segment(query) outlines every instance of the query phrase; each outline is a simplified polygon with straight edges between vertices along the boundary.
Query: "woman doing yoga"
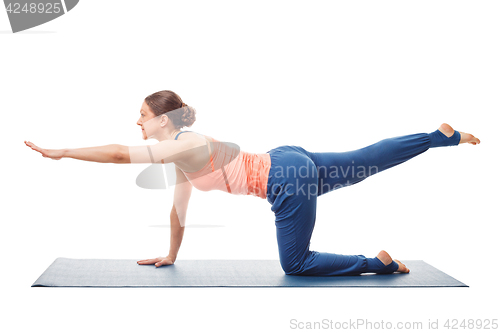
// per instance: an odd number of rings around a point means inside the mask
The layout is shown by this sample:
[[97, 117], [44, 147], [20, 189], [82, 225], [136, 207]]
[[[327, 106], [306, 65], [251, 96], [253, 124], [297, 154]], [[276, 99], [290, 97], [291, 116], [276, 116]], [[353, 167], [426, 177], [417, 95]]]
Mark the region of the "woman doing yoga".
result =
[[462, 143], [479, 144], [480, 140], [470, 134], [456, 131], [445, 122], [433, 133], [419, 133], [385, 139], [361, 149], [344, 152], [310, 152], [299, 146], [280, 146], [262, 154], [254, 154], [241, 151], [236, 145], [216, 140], [208, 136], [179, 129], [189, 127], [194, 123], [196, 110], [184, 103], [178, 95], [171, 91], [161, 91], [145, 97], [137, 124], [141, 127], [143, 139], [157, 139], [159, 143], [148, 146], [125, 146], [116, 144], [78, 149], [43, 149], [28, 141], [24, 143], [45, 157], [57, 160], [66, 157], [87, 161], [106, 163], [174, 163], [177, 176], [172, 210], [170, 216], [171, 224], [170, 250], [168, 256], [137, 261], [141, 265], [153, 264], [157, 267], [174, 264], [182, 241], [189, 199], [193, 186], [202, 191], [219, 190], [234, 194], [252, 195], [268, 200], [274, 213], [280, 263], [286, 275], [358, 275], [362, 273], [390, 274], [395, 272], [408, 273], [409, 269], [398, 260], [393, 260], [389, 254], [382, 250], [375, 258], [368, 258], [362, 255], [343, 255], [309, 250], [310, 241], [315, 224], [317, 197], [337, 189], [355, 184], [372, 175], [402, 163], [432, 148], [457, 145]]

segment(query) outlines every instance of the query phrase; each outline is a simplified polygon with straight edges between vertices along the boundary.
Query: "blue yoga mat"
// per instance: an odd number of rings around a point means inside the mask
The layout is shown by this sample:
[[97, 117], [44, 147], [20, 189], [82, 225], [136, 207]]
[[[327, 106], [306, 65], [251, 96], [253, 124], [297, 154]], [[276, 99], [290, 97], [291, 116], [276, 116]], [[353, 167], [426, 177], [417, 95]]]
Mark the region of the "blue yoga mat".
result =
[[364, 274], [356, 276], [297, 276], [285, 275], [278, 260], [177, 260], [174, 265], [158, 267], [151, 265], [137, 265], [137, 260], [127, 259], [81, 259], [57, 258], [37, 280], [31, 287], [468, 287], [464, 284], [423, 261], [417, 260], [402, 261], [412, 270], [409, 274], [396, 273], [387, 275], [369, 274]]

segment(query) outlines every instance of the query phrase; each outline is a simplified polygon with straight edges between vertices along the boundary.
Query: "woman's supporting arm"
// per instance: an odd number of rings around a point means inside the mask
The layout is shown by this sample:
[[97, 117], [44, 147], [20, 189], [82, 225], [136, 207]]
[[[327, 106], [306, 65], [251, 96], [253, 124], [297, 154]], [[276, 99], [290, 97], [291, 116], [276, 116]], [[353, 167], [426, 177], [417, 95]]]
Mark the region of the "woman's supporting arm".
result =
[[170, 249], [167, 258], [170, 258], [174, 263], [175, 261], [182, 242], [185, 227], [181, 225], [174, 205], [171, 212], [170, 217], [171, 232], [170, 241]]
[[184, 233], [185, 222], [188, 204], [192, 190], [192, 185], [180, 169], [176, 167], [176, 184], [174, 194], [174, 202], [170, 216], [171, 233], [170, 240], [170, 247], [169, 254], [165, 257], [159, 257], [152, 259], [139, 260], [137, 263], [141, 265], [149, 265], [153, 264], [157, 267], [174, 264], [175, 261], [180, 248]]
[[192, 191], [192, 185], [180, 169], [176, 166], [176, 183], [174, 191], [174, 201], [170, 217], [171, 232], [169, 257], [175, 262], [183, 237], [188, 205]]
[[170, 249], [169, 254], [165, 257], [159, 257], [152, 259], [148, 259], [136, 261], [140, 265], [149, 265], [154, 264], [156, 267], [172, 265], [175, 261], [183, 238], [184, 231], [184, 227], [180, 225], [177, 212], [176, 212], [174, 204], [170, 216], [171, 230], [170, 245]]

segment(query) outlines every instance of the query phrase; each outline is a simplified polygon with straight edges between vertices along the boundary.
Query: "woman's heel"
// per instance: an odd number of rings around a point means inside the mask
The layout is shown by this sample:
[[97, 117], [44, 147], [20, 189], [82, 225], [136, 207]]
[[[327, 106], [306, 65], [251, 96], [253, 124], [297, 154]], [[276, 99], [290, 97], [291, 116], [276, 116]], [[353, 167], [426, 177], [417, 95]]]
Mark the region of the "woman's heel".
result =
[[459, 144], [461, 137], [461, 133], [455, 130], [453, 135], [450, 137], [448, 137], [439, 130], [437, 130], [429, 134], [431, 146], [430, 144], [430, 148], [438, 147], [451, 146], [455, 146]]

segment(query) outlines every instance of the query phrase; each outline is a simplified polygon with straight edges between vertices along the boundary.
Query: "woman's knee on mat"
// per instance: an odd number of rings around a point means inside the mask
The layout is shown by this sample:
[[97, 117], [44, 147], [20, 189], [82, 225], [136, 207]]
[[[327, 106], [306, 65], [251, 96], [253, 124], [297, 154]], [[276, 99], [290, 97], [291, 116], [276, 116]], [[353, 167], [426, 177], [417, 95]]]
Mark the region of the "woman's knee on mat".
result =
[[287, 275], [309, 275], [324, 276], [357, 275], [363, 273], [366, 263], [364, 260], [364, 256], [350, 255], [341, 255], [330, 253], [313, 251], [309, 251], [306, 257], [302, 261], [289, 265], [283, 262], [281, 264], [283, 269]]

